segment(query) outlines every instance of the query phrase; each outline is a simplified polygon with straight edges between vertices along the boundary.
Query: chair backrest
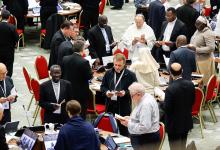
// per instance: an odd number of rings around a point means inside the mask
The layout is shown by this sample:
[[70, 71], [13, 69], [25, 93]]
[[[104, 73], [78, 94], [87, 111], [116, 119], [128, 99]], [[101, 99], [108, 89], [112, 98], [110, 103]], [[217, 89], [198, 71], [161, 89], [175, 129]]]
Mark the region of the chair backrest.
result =
[[8, 23], [14, 25], [17, 29], [17, 20], [15, 16], [11, 15], [10, 14], [8, 21]]
[[47, 78], [49, 78], [48, 68], [48, 64], [46, 59], [45, 57], [40, 55], [41, 56], [37, 56], [35, 60], [35, 68], [37, 76], [39, 80]]
[[209, 79], [208, 84], [207, 82], [206, 92], [205, 101], [208, 101], [213, 99], [213, 94], [216, 86], [217, 78], [215, 75], [212, 75]]
[[192, 115], [195, 116], [193, 115], [198, 115], [198, 114], [201, 110], [203, 102], [204, 96], [202, 89], [201, 89], [197, 87], [195, 89], [195, 101], [192, 108]]
[[26, 81], [29, 92], [32, 93], [31, 84], [31, 77], [29, 73], [25, 67], [23, 67], [23, 73], [25, 80]]
[[159, 123], [160, 127], [159, 131], [160, 133], [160, 143], [159, 150], [161, 150], [164, 142], [165, 136], [165, 127], [163, 123], [161, 122]]
[[41, 123], [43, 126], [44, 122], [44, 114], [45, 110], [42, 108], [41, 107], [40, 114]]
[[104, 113], [106, 112], [99, 114], [97, 118], [94, 123], [94, 127], [101, 129], [105, 131], [113, 132], [114, 133], [118, 133], [118, 128], [117, 123], [113, 115], [108, 113]]
[[33, 91], [34, 97], [36, 101], [39, 101], [40, 97], [40, 85], [38, 81], [39, 80], [37, 80], [33, 78], [31, 80], [31, 87]]
[[105, 8], [107, 1], [108, 0], [101, 0], [99, 6], [99, 14], [103, 15], [104, 13]]
[[83, 10], [81, 10], [81, 12], [79, 14], [78, 21], [77, 19], [78, 27], [79, 29], [83, 29], [82, 18], [83, 14]]
[[120, 53], [125, 55], [123, 56], [127, 57], [125, 58], [128, 59], [128, 49], [124, 48], [124, 49], [123, 53], [119, 48], [114, 51], [114, 55]]

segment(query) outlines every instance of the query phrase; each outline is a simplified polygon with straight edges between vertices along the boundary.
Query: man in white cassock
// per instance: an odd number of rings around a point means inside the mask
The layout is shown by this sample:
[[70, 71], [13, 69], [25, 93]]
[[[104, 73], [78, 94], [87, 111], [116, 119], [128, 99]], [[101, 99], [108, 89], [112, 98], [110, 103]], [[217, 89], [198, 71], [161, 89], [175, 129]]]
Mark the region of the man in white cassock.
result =
[[151, 27], [147, 25], [144, 21], [144, 16], [141, 14], [137, 14], [135, 17], [135, 24], [132, 24], [126, 31], [122, 37], [122, 41], [125, 46], [129, 51], [129, 59], [132, 59], [130, 60], [135, 61], [138, 57], [138, 52], [139, 48], [145, 47], [146, 49], [150, 51], [152, 48], [156, 40], [154, 32]]

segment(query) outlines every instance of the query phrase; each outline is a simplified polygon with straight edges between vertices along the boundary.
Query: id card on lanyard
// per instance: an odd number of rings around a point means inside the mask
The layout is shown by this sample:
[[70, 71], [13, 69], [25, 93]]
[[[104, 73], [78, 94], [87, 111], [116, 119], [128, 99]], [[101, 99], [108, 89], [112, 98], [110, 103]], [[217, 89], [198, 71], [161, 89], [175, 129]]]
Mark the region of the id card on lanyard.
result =
[[[4, 96], [4, 98], [8, 97], [6, 95], [7, 90], [6, 92], [6, 88], [5, 79], [3, 82], [3, 88], [0, 84], [0, 87]], [[7, 101], [4, 103], [2, 103], [3, 107], [5, 110], [8, 109], [9, 109], [9, 102]]]
[[[114, 74], [114, 82], [115, 88], [114, 86], [114, 91], [116, 91], [116, 89], [119, 84], [119, 83], [121, 80], [124, 73], [124, 69], [120, 76], [117, 82], [116, 81], [116, 71]], [[113, 100], [117, 101], [117, 96], [115, 93], [111, 98], [111, 100]]]

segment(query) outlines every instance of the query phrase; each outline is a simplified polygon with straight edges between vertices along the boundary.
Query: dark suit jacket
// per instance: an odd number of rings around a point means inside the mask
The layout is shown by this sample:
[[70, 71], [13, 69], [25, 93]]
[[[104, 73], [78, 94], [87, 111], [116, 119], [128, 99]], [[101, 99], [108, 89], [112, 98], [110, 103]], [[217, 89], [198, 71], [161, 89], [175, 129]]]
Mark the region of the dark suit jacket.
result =
[[[178, 19], [177, 19], [172, 32], [170, 37], [170, 41], [173, 42], [174, 45], [171, 48], [170, 46], [170, 51], [172, 51], [176, 50], [176, 46], [175, 41], [176, 43], [176, 38], [180, 35], [186, 35], [187, 33], [186, 27], [184, 23]], [[164, 33], [168, 23], [167, 21], [164, 21], [161, 28], [161, 33], [159, 39], [160, 41], [163, 40], [164, 36]]]
[[[61, 114], [59, 115], [54, 114], [53, 111], [55, 110], [52, 104], [50, 103], [57, 103], [51, 80], [45, 82], [40, 85], [40, 98], [39, 105], [43, 108], [45, 109], [44, 118], [44, 123], [66, 123], [66, 122], [68, 118], [65, 108], [67, 102], [72, 99], [72, 87], [70, 82], [65, 80], [60, 79], [60, 94], [59, 98], [58, 103], [61, 103], [65, 98], [66, 103], [62, 104], [61, 110]], [[58, 116], [61, 118], [56, 118]]]
[[16, 30], [15, 26], [6, 22], [0, 22], [0, 55], [5, 57], [14, 56], [14, 52], [15, 46], [18, 40], [18, 38], [19, 38], [17, 33]]
[[12, 14], [15, 16], [23, 16], [27, 14], [28, 10], [28, 0], [3, 0], [3, 4], [6, 5], [6, 9]]
[[195, 89], [194, 84], [190, 81], [181, 78], [172, 82], [168, 87], [165, 92], [164, 111], [165, 109], [165, 122], [166, 132], [170, 134], [182, 134], [187, 132], [191, 129], [193, 128], [192, 113], [191, 115], [192, 109], [192, 105], [194, 104], [195, 96]]
[[165, 22], [165, 8], [162, 3], [158, 0], [155, 1], [150, 3], [149, 8], [149, 22], [148, 20], [149, 25], [153, 30], [155, 34], [157, 40], [159, 38], [161, 31], [161, 27], [164, 20]]
[[[219, 13], [220, 5], [220, 1], [218, 0], [210, 0], [211, 7], [212, 9], [211, 13], [211, 17], [213, 17], [215, 15]], [[217, 7], [216, 8], [216, 9], [213, 8]]]
[[70, 121], [65, 124], [60, 130], [58, 137], [57, 142], [54, 148], [56, 150], [99, 150], [100, 148], [99, 141], [97, 137], [93, 126], [89, 123], [83, 120], [81, 117], [77, 116], [73, 116], [70, 120]]
[[196, 70], [196, 66], [195, 53], [189, 49], [185, 47], [179, 47], [178, 49], [172, 52], [171, 52], [170, 56], [169, 67], [170, 69], [170, 65], [175, 62], [180, 63], [182, 67], [183, 71], [182, 75], [183, 79], [190, 80], [191, 80], [191, 76], [192, 72], [195, 72]]
[[86, 113], [87, 105], [89, 98], [89, 81], [92, 77], [92, 71], [90, 67], [89, 62], [81, 56], [79, 54], [73, 53], [73, 54], [69, 56], [65, 56], [63, 59], [62, 69], [63, 73], [63, 79], [70, 81], [72, 85], [72, 89], [73, 97], [74, 99], [79, 101], [82, 107], [82, 114], [85, 113]]
[[8, 150], [9, 149], [7, 144], [6, 141], [5, 132], [4, 127], [0, 125], [0, 144], [1, 150]]
[[73, 54], [73, 43], [72, 45], [71, 41], [65, 41], [61, 43], [58, 49], [58, 55], [57, 64], [61, 66], [62, 64], [63, 57], [66, 56]]
[[49, 63], [48, 70], [52, 65], [57, 64], [58, 50], [58, 46], [59, 48], [60, 44], [66, 40], [61, 30], [58, 30], [54, 35], [51, 42], [50, 51], [51, 49], [50, 54]]
[[[116, 89], [116, 91], [120, 91], [123, 90], [126, 92], [124, 96], [122, 97], [117, 97], [117, 101], [113, 101], [110, 99], [106, 97], [107, 98], [106, 102], [106, 106], [107, 112], [110, 112], [114, 114], [116, 113], [121, 115], [123, 116], [130, 115], [131, 111], [131, 100], [128, 88], [132, 83], [137, 81], [136, 75], [131, 71], [127, 69], [125, 69], [124, 73], [121, 80], [118, 85]], [[101, 92], [102, 92], [105, 97], [108, 90], [111, 91], [115, 90], [114, 77], [115, 70], [112, 68], [106, 72], [103, 78], [101, 86]], [[121, 74], [117, 74], [116, 76], [117, 80]]]
[[187, 38], [188, 42], [189, 42], [192, 36], [196, 30], [195, 23], [196, 20], [199, 16], [199, 12], [195, 11], [197, 10], [195, 9], [190, 5], [186, 4], [182, 6], [177, 9], [177, 18], [183, 22], [184, 23], [185, 23], [187, 30]]
[[[98, 25], [96, 25], [90, 29], [88, 33], [88, 39], [90, 44], [89, 48], [90, 54], [92, 58], [100, 58], [98, 59], [102, 60], [101, 58], [105, 56], [107, 56], [106, 49], [105, 43], [106, 44], [104, 37], [100, 28]], [[110, 26], [106, 26], [105, 29], [106, 32], [108, 37], [109, 43], [110, 44], [112, 44], [114, 41], [112, 33], [111, 28]], [[111, 55], [112, 53], [112, 47], [110, 47], [111, 51]]]
[[[11, 78], [7, 76], [5, 79], [6, 91], [5, 95], [3, 91], [4, 87], [2, 88], [0, 88], [0, 97], [9, 97], [7, 96], [11, 95], [11, 91], [14, 87], [14, 86], [13, 82]], [[1, 119], [0, 124], [5, 124], [7, 122], [11, 122], [11, 117], [10, 106], [10, 102], [9, 104], [9, 109], [5, 109], [4, 111], [4, 115], [2, 121]]]

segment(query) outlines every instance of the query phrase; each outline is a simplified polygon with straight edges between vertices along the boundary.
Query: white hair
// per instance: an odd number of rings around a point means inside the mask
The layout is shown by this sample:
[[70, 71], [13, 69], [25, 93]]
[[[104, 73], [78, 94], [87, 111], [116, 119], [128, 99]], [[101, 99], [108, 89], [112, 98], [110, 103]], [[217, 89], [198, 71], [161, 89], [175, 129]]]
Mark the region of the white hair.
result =
[[141, 83], [135, 82], [131, 84], [128, 88], [131, 94], [132, 93], [139, 93], [144, 94], [145, 92], [145, 88]]

